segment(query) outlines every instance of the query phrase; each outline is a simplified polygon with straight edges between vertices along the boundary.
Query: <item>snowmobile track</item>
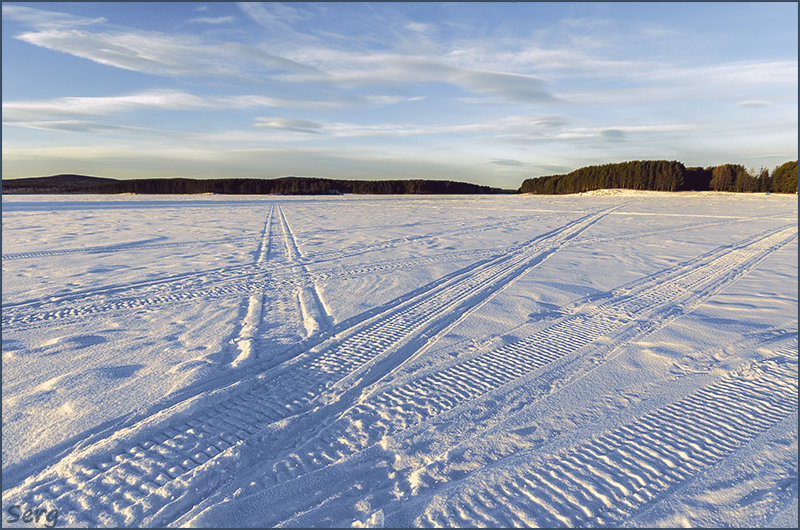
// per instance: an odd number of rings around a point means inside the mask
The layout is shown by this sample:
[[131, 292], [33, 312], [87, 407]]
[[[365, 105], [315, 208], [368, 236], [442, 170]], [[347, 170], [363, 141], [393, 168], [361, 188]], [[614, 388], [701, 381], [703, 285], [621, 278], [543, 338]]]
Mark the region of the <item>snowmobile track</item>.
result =
[[[3, 327], [36, 326], [69, 318], [78, 318], [115, 311], [129, 312], [202, 299], [217, 299], [263, 291], [268, 288], [281, 289], [287, 281], [297, 283], [297, 275], [292, 271], [296, 265], [302, 264], [308, 284], [317, 278], [308, 271], [307, 265], [323, 263], [421, 241], [470, 232], [464, 227], [432, 235], [413, 236], [365, 244], [359, 244], [342, 249], [317, 252], [310, 257], [303, 257], [299, 252], [295, 236], [290, 234], [291, 241], [284, 241], [282, 246], [294, 244], [294, 248], [286, 248], [294, 256], [295, 260], [257, 260], [253, 263], [177, 274], [153, 280], [138, 281], [130, 284], [110, 285], [97, 288], [79, 289], [70, 293], [57, 295], [47, 298], [4, 302], [2, 318]], [[510, 222], [494, 222], [475, 226], [473, 230], [486, 230], [506, 226]], [[279, 228], [285, 231], [289, 229], [278, 205]], [[448, 256], [436, 256], [433, 261], [446, 260]], [[277, 249], [278, 241], [269, 243], [271, 249]], [[456, 258], [464, 256], [462, 252], [453, 254]], [[264, 246], [264, 232], [259, 238]], [[369, 274], [371, 271], [361, 271], [356, 274]], [[338, 266], [333, 274], [341, 274]], [[257, 239], [251, 235], [246, 240]], [[495, 255], [504, 250], [499, 248]], [[97, 301], [90, 301], [95, 296]]]
[[[791, 227], [750, 238], [730, 248], [726, 246], [683, 264], [613, 291], [608, 301], [563, 318], [554, 324], [530, 336], [435, 372], [412, 379], [388, 390], [374, 393], [340, 415], [336, 422], [274, 464], [272, 478], [266, 481], [274, 484], [295, 478], [353, 455], [379, 442], [387, 436], [393, 436], [499, 389], [504, 385], [567, 358], [579, 355], [584, 348], [602, 337], [608, 343], [619, 344], [655, 330], [681, 314], [685, 314], [752, 268], [767, 256], [795, 238], [797, 232]], [[577, 378], [581, 373], [573, 368], [568, 377]], [[354, 428], [354, 425], [368, 425], [369, 429]]]
[[143, 521], [161, 526], [183, 512], [187, 495], [200, 496], [218, 486], [225, 474], [218, 469], [222, 457], [231, 455], [241, 443], [254, 436], [267, 426], [312, 409], [322, 392], [337, 386], [344, 391], [353, 383], [347, 380], [354, 372], [377, 361], [396, 365], [409, 354], [402, 347], [425, 332], [430, 333], [446, 326], [453, 317], [481, 301], [552, 254], [612, 209], [584, 216], [542, 236], [537, 237], [509, 254], [480, 263], [345, 331], [282, 366], [253, 378], [215, 404], [181, 415], [166, 429], [163, 420], [149, 427], [147, 419], [115, 436], [73, 453], [4, 494], [4, 498], [41, 503], [47, 500], [57, 502], [69, 524], [128, 525]]
[[[35, 328], [69, 319], [78, 319], [107, 313], [149, 310], [169, 305], [193, 302], [198, 299], [215, 300], [289, 289], [300, 289], [329, 281], [400, 270], [426, 264], [468, 259], [494, 258], [519, 249], [520, 245], [497, 248], [447, 252], [432, 256], [385, 261], [350, 268], [337, 265], [328, 269], [308, 270], [307, 264], [317, 264], [345, 258], [364, 253], [364, 249], [379, 250], [396, 246], [401, 242], [412, 243], [416, 238], [403, 238], [389, 242], [378, 242], [335, 251], [321, 252], [315, 255], [318, 259], [303, 258], [304, 273], [301, 280], [293, 270], [295, 264], [280, 260], [257, 260], [252, 264], [192, 272], [149, 281], [90, 289], [83, 289], [67, 294], [54, 296], [47, 300], [40, 299], [3, 303], [2, 323], [4, 328], [23, 329]], [[631, 239], [664, 233], [701, 228], [724, 224], [744, 222], [737, 218], [720, 221], [699, 223], [646, 231], [640, 231], [597, 238], [577, 238], [567, 243], [568, 247], [592, 245], [622, 239]], [[267, 244], [273, 251], [281, 246], [277, 240]], [[262, 233], [260, 249], [266, 249]], [[448, 231], [435, 236], [453, 235]], [[101, 298], [91, 303], [93, 297]], [[257, 239], [251, 235], [247, 240]], [[109, 295], [117, 295], [111, 298], [104, 298]]]
[[634, 421], [574, 447], [543, 458], [524, 453], [507, 458], [501, 464], [476, 472], [475, 486], [463, 482], [445, 488], [444, 492], [434, 495], [427, 508], [413, 523], [417, 526], [484, 526], [505, 527], [509, 526], [552, 527], [575, 526], [617, 526], [668, 491], [719, 462], [769, 429], [795, 411], [798, 397], [796, 364], [768, 362], [732, 374], [667, 406], [648, 412]]

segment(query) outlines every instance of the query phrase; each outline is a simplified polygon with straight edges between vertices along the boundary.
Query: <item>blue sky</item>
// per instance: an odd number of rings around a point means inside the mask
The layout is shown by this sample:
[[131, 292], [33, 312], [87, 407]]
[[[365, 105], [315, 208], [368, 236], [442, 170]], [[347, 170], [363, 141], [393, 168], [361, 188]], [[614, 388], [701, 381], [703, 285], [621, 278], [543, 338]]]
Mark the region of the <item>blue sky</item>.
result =
[[4, 2], [2, 8], [3, 178], [75, 173], [122, 178], [165, 177], [271, 177], [294, 175], [340, 178], [437, 178], [516, 188], [524, 178], [569, 171], [584, 165], [640, 159], [672, 159], [703, 166], [729, 162], [769, 168], [797, 158], [798, 38], [797, 3], [232, 3]]

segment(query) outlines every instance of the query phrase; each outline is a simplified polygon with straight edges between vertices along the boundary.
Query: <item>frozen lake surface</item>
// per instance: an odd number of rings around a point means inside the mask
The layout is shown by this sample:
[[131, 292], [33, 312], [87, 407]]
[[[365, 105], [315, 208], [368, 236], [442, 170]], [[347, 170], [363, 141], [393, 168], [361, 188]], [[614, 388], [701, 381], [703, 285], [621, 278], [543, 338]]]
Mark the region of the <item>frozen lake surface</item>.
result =
[[8, 508], [58, 510], [58, 526], [659, 526], [798, 526], [798, 265], [797, 196], [609, 191], [573, 196], [353, 196], [329, 197], [219, 196], [4, 196], [2, 235], [3, 523], [10, 526]]

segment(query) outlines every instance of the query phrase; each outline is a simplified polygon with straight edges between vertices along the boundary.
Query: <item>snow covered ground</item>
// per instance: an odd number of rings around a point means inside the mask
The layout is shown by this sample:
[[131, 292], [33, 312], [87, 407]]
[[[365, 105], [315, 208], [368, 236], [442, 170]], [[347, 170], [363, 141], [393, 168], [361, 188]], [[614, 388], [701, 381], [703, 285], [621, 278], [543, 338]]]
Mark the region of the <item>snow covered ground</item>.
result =
[[[3, 525], [8, 526], [277, 526], [796, 526], [798, 522], [798, 323], [797, 196], [616, 191], [569, 196], [355, 196], [325, 197], [177, 196], [3, 196], [2, 243]], [[40, 522], [12, 521], [26, 510], [40, 510]]]

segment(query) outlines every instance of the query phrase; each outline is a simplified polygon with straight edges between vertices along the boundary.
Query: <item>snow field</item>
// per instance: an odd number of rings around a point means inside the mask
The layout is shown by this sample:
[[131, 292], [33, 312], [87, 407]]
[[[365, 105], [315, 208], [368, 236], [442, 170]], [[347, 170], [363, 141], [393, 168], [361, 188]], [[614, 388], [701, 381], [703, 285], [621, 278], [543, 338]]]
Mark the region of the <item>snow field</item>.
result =
[[3, 264], [3, 504], [58, 507], [60, 523], [74, 525], [313, 526], [565, 526], [796, 525], [797, 475], [797, 210], [795, 197], [690, 193], [671, 194], [622, 192], [579, 196], [413, 197], [4, 197]]

